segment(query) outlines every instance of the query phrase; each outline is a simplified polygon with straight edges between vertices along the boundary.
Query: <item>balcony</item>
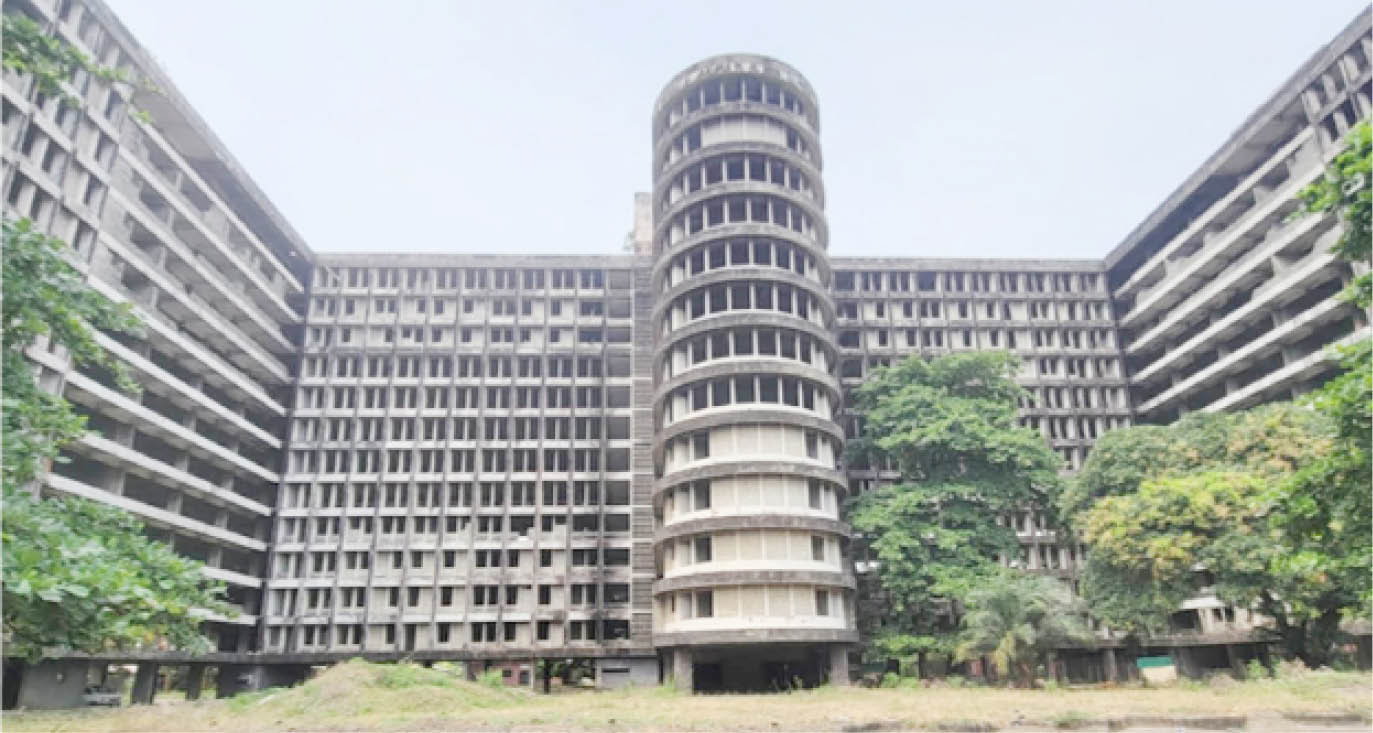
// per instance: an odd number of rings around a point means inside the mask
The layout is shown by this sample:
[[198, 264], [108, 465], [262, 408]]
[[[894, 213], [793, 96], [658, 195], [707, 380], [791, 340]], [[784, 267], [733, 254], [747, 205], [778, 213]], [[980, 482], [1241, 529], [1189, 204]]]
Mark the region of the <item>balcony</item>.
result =
[[116, 302], [132, 302], [135, 306], [135, 314], [149, 331], [159, 337], [158, 346], [172, 355], [203, 366], [202, 375], [207, 383], [241, 401], [257, 404], [278, 416], [285, 416], [287, 410], [275, 401], [256, 381], [249, 378], [237, 367], [203, 345], [197, 336], [155, 308], [150, 308], [145, 301], [116, 283], [108, 282], [101, 276], [92, 276], [89, 281], [93, 289]]
[[[155, 129], [131, 119], [125, 126], [136, 125], [151, 145], [138, 135], [127, 135], [121, 149], [141, 170], [155, 170], [164, 184], [163, 190], [173, 192], [172, 198], [178, 203], [183, 217], [195, 223], [229, 264], [260, 290], [253, 298], [265, 307], [285, 309], [289, 313], [284, 300], [287, 295], [304, 293], [304, 289], [300, 282], [233, 213]], [[174, 166], [174, 176], [184, 178], [205, 200], [196, 202], [173, 177], [168, 177], [167, 165]]]
[[[278, 299], [280, 314], [274, 318], [224, 276], [221, 270], [198, 252], [183, 234], [187, 229], [176, 225], [186, 219], [178, 217], [175, 202], [152, 188], [156, 185], [130, 168], [116, 167], [112, 173], [110, 194], [124, 211], [176, 256], [176, 264], [168, 262], [161, 267], [184, 282], [188, 291], [194, 286], [202, 287], [207, 295], [214, 294], [221, 303], [229, 305], [242, 316], [242, 323], [255, 329], [244, 329], [258, 340], [278, 351], [289, 351], [292, 347], [280, 331], [281, 323], [299, 323], [302, 316], [287, 308], [283, 300]], [[134, 233], [126, 226], [119, 232], [124, 240], [129, 240]]]

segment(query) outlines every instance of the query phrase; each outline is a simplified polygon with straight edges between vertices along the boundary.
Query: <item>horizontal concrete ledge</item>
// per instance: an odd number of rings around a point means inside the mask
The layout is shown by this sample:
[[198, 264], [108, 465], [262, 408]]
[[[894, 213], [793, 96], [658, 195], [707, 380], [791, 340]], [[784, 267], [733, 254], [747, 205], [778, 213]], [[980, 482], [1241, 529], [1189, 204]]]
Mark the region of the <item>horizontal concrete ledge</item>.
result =
[[659, 249], [654, 271], [658, 273], [670, 264], [665, 259], [689, 252], [701, 245], [745, 238], [769, 238], [796, 245], [814, 254], [819, 261], [829, 269], [827, 241], [814, 239], [800, 231], [770, 222], [734, 222], [706, 227], [699, 231], [686, 235], [677, 241], [668, 243]]
[[43, 483], [54, 491], [111, 506], [127, 511], [145, 522], [156, 526], [173, 528], [181, 533], [216, 544], [236, 546], [248, 551], [267, 552], [267, 544], [260, 540], [235, 533], [223, 528], [208, 524], [174, 512], [125, 497], [58, 474], [50, 474], [43, 478]]
[[760, 154], [786, 159], [792, 163], [797, 163], [810, 178], [811, 183], [818, 195], [818, 200], [823, 206], [824, 196], [822, 173], [813, 162], [784, 145], [760, 140], [735, 140], [727, 142], [717, 142], [704, 149], [707, 154], [703, 156], [697, 155], [697, 151], [685, 155], [661, 170], [657, 175], [655, 181], [668, 182], [681, 175], [688, 168], [711, 159], [734, 155]]
[[[758, 223], [733, 223], [717, 225], [693, 234], [669, 246], [655, 262], [652, 269], [652, 287], [655, 292], [663, 292], [667, 287], [668, 272], [673, 269], [679, 257], [688, 256], [691, 252], [719, 244], [727, 246], [736, 241], [766, 241], [776, 244], [787, 244], [811, 256], [815, 270], [820, 274], [819, 281], [826, 292], [826, 296], [833, 299], [831, 288], [833, 273], [829, 263], [827, 250], [818, 243], [808, 239], [791, 229], [784, 229], [778, 225]], [[697, 278], [718, 270], [761, 267], [767, 266], [751, 265], [727, 265], [687, 276]], [[770, 231], [759, 231], [757, 227], [771, 227]], [[777, 236], [777, 232], [786, 232], [788, 236]], [[782, 270], [779, 266], [771, 269]]]
[[709, 78], [737, 75], [745, 75], [765, 78], [773, 82], [788, 85], [793, 91], [803, 93], [809, 102], [814, 102], [815, 94], [809, 82], [795, 67], [772, 57], [749, 53], [726, 53], [712, 56], [696, 62], [674, 75], [655, 100], [655, 114], [659, 113], [667, 101], [684, 92], [688, 87]]
[[776, 267], [753, 265], [732, 265], [707, 270], [698, 274], [689, 275], [663, 292], [652, 312], [652, 319], [656, 324], [682, 298], [697, 290], [720, 284], [755, 283], [768, 283], [786, 285], [805, 291], [820, 300], [822, 307], [826, 310], [827, 320], [834, 320], [835, 309], [829, 288], [823, 283], [797, 273], [793, 270]]
[[656, 441], [659, 452], [668, 441], [681, 436], [705, 429], [750, 425], [776, 425], [805, 428], [829, 435], [833, 439], [840, 442], [844, 440], [843, 430], [831, 419], [820, 416], [803, 408], [771, 407], [772, 403], [739, 403], [724, 407], [704, 409], [691, 417], [673, 423], [660, 431]]
[[[804, 210], [810, 216], [821, 241], [828, 242], [828, 228], [823, 209], [823, 203], [799, 190], [792, 189], [781, 184], [749, 180], [728, 180], [706, 185], [674, 201], [664, 210], [654, 217], [659, 219], [654, 231], [654, 240], [659, 241], [664, 233], [670, 229], [675, 218], [692, 207], [701, 205], [715, 198], [734, 195], [768, 196], [783, 200]], [[688, 157], [702, 163], [714, 157], [712, 149], [702, 148], [708, 153], [702, 156], [699, 151]], [[659, 179], [660, 186], [672, 183]], [[794, 157], [801, 158], [793, 153]]]
[[113, 650], [95, 655], [75, 653], [59, 654], [48, 659], [81, 659], [114, 663], [127, 663], [147, 661], [168, 664], [191, 663], [222, 664], [301, 664], [318, 665], [331, 664], [358, 658], [373, 662], [504, 660], [527, 660], [537, 658], [656, 658], [656, 651], [650, 646], [629, 646], [576, 645], [572, 646], [528, 647], [483, 650], [477, 649], [364, 652], [355, 651], [275, 653], [269, 652], [213, 652], [199, 655], [182, 652], [123, 651]]
[[[768, 117], [786, 126], [803, 139], [816, 167], [823, 170], [823, 156], [815, 121], [808, 117], [799, 116], [779, 106], [766, 103], [741, 100], [706, 105], [682, 116], [666, 128], [656, 128], [656, 115], [654, 136], [653, 175], [654, 181], [658, 183], [668, 149], [684, 131], [693, 126], [711, 118], [746, 115]], [[689, 157], [709, 154], [711, 146], [704, 145], [685, 155]], [[816, 106], [812, 104], [806, 113], [812, 113]]]
[[776, 475], [803, 478], [813, 478], [829, 482], [847, 493], [847, 476], [840, 471], [811, 462], [784, 460], [761, 460], [723, 461], [671, 472], [659, 478], [655, 487], [655, 499], [667, 491], [691, 481], [716, 478], [752, 475]]
[[851, 629], [830, 629], [760, 628], [758, 629], [654, 633], [654, 642], [656, 647], [704, 646], [746, 644], [753, 645], [779, 643], [855, 643], [859, 641], [858, 631]]
[[842, 403], [843, 393], [838, 381], [832, 374], [815, 366], [799, 360], [780, 356], [753, 355], [712, 359], [687, 368], [659, 386], [653, 397], [655, 403], [661, 402], [670, 392], [684, 386], [713, 379], [740, 376], [755, 376], [759, 375], [795, 377], [825, 387], [833, 400], [836, 414]]
[[856, 577], [846, 572], [804, 570], [775, 570], [763, 569], [749, 570], [741, 569], [722, 571], [694, 573], [656, 580], [654, 584], [654, 594], [696, 588], [762, 585], [817, 585], [852, 589], [856, 587]]
[[667, 524], [660, 528], [654, 539], [655, 544], [669, 539], [703, 532], [758, 529], [786, 529], [807, 530], [837, 534], [848, 537], [851, 528], [845, 523], [835, 519], [810, 515], [767, 513], [760, 514], [720, 515]]
[[813, 337], [832, 357], [838, 353], [834, 344], [833, 335], [829, 329], [794, 314], [786, 314], [779, 311], [743, 310], [703, 316], [675, 329], [663, 338], [657, 347], [657, 354], [662, 355], [678, 343], [700, 335], [709, 335], [717, 332], [735, 328], [790, 330], [805, 333]]

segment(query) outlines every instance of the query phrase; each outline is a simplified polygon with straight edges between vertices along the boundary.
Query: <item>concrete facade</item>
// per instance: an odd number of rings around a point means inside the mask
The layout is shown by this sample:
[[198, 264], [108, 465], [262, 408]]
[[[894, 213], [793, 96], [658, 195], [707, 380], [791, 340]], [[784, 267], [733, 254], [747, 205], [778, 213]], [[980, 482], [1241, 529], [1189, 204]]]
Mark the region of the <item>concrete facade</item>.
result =
[[[897, 478], [888, 466], [843, 464], [843, 444], [860, 429], [843, 396], [875, 368], [903, 357], [999, 347], [1024, 357], [1022, 423], [1041, 431], [1072, 472], [1103, 433], [1139, 422], [1166, 422], [1191, 409], [1232, 410], [1304, 392], [1331, 374], [1323, 347], [1369, 333], [1364, 315], [1328, 299], [1354, 272], [1326, 254], [1340, 227], [1332, 216], [1287, 221], [1292, 196], [1336, 152], [1339, 135], [1370, 112], [1368, 12], [1314, 56], [1189, 180], [1103, 260], [829, 257], [817, 96], [797, 70], [764, 56], [722, 55], [691, 66], [669, 82], [653, 108], [653, 193], [637, 195], [627, 255], [575, 256], [314, 253], [305, 245], [111, 12], [96, 0], [22, 0], [7, 4], [96, 59], [148, 76], [162, 93], [137, 97], [145, 122], [118, 88], [78, 77], [70, 90], [83, 104], [40, 98], [26, 77], [4, 74], [3, 209], [72, 244], [72, 259], [98, 291], [132, 304], [148, 326], [143, 337], [98, 336], [144, 385], [138, 397], [117, 393], [107, 374], [72, 367], [62, 351], [40, 344], [30, 352], [43, 384], [79, 405], [95, 432], [72, 447], [38, 489], [122, 506], [228, 586], [241, 615], [206, 624], [218, 651], [200, 659], [140, 649], [104, 661], [217, 664], [219, 693], [302, 679], [310, 666], [349, 658], [455, 660], [532, 666], [536, 659], [593, 658], [602, 686], [672, 681], [691, 689], [845, 682], [863, 616], [856, 589], [867, 562], [839, 512], [845, 496]], [[1006, 562], [1070, 579], [1083, 553], [1028, 515], [1013, 517], [1024, 551]], [[1198, 614], [1193, 640], [1241, 634], [1249, 619], [1201, 598], [1181, 611]], [[48, 696], [45, 665], [20, 703]]]
[[131, 103], [129, 85], [110, 85], [81, 73], [71, 80], [67, 91], [81, 104], [39, 95], [29, 78], [5, 71], [0, 86], [3, 103], [3, 155], [0, 171], [5, 216], [32, 218], [37, 228], [71, 244], [71, 260], [98, 292], [131, 305], [146, 326], [141, 336], [97, 334], [98, 342], [126, 364], [143, 389], [137, 396], [119, 392], [103, 369], [74, 368], [61, 349], [41, 342], [29, 351], [44, 387], [64, 394], [88, 420], [91, 433], [63, 453], [69, 462], [56, 464], [38, 489], [44, 494], [86, 497], [127, 509], [181, 553], [205, 562], [207, 575], [226, 584], [238, 617], [213, 621], [208, 630], [220, 651], [256, 651], [259, 606], [277, 491], [311, 253], [104, 4], [52, 0], [6, 3], [5, 13], [24, 12], [49, 31], [97, 61], [148, 78], [162, 94], [142, 94]]
[[[661, 295], [654, 309], [655, 446], [656, 564], [654, 636], [657, 647], [711, 646], [709, 665], [727, 671], [718, 681], [726, 688], [769, 686], [759, 678], [767, 666], [789, 661], [802, 645], [856, 642], [853, 595], [855, 583], [847, 562], [848, 531], [838, 515], [847, 489], [842, 469], [843, 435], [836, 421], [843, 398], [835, 375], [834, 310], [815, 95], [803, 77], [791, 67], [763, 57], [737, 55], [709, 58], [679, 73], [662, 92], [654, 109], [653, 290]], [[706, 675], [695, 674], [698, 689]]]

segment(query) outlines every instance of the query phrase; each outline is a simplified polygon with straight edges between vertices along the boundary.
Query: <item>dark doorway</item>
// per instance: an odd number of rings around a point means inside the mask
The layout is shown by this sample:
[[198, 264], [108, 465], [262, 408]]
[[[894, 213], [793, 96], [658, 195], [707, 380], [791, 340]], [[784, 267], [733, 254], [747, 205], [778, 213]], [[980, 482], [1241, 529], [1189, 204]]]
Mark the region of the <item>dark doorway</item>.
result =
[[693, 691], [698, 692], [719, 692], [724, 690], [723, 670], [721, 664], [717, 663], [695, 664], [693, 670]]
[[3, 671], [3, 709], [13, 709], [17, 706], [23, 675], [23, 662], [19, 660], [6, 658], [4, 662]]

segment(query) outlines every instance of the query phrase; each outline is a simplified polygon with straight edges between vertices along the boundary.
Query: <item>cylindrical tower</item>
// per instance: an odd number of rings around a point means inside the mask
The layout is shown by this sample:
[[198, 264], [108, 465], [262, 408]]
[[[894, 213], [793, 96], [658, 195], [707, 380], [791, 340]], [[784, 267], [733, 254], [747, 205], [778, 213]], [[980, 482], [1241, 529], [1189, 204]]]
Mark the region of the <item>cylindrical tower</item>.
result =
[[659, 95], [653, 115], [655, 329], [656, 515], [655, 645], [669, 652], [677, 684], [702, 689], [765, 688], [795, 680], [847, 682], [847, 647], [857, 639], [853, 614], [854, 579], [846, 563], [848, 528], [838, 518], [846, 482], [839, 468], [844, 435], [836, 420], [842, 396], [837, 379], [830, 280], [816, 98], [808, 82], [793, 68], [765, 56], [727, 55], [707, 59], [679, 73]]

